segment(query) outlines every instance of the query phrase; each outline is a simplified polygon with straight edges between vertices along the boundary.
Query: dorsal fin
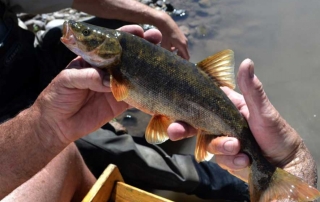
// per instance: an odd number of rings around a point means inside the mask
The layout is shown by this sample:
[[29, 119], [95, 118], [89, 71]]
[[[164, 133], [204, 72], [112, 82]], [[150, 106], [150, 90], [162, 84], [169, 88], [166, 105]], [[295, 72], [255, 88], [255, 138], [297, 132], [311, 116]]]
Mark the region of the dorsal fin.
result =
[[213, 79], [217, 86], [226, 86], [232, 89], [236, 87], [234, 76], [234, 53], [233, 51], [228, 49], [229, 50], [224, 50], [213, 55], [208, 57], [195, 65], [199, 68]]

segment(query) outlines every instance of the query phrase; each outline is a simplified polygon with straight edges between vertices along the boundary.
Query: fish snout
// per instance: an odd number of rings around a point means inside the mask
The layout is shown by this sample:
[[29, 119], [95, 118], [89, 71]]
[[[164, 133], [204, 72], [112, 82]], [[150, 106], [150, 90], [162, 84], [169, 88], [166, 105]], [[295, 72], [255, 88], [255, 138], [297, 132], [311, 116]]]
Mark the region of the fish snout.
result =
[[72, 23], [72, 21], [65, 21], [63, 25], [63, 31], [62, 29], [63, 36], [61, 38], [61, 42], [65, 44], [75, 44], [76, 42], [76, 41], [72, 32], [72, 29], [70, 27], [70, 23]]

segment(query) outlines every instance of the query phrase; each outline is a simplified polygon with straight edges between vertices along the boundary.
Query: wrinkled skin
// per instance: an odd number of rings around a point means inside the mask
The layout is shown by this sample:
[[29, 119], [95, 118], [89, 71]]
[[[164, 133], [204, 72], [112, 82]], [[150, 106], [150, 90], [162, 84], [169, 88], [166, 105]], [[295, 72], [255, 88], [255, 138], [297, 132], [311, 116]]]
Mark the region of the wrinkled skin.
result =
[[[221, 87], [247, 120], [253, 134], [263, 152], [265, 157], [276, 166], [282, 168], [306, 180], [309, 184], [316, 185], [317, 179], [316, 168], [315, 163], [310, 153], [304, 144], [302, 139], [292, 127], [281, 117], [279, 113], [269, 101], [258, 78], [254, 74], [254, 64], [250, 59], [246, 59], [240, 66], [237, 79], [239, 87], [243, 94], [242, 95], [226, 87]], [[250, 163], [248, 156], [239, 152], [240, 150], [240, 143], [236, 138], [228, 137], [220, 137], [211, 141], [207, 148], [209, 152], [215, 154], [216, 161], [220, 166], [241, 179], [247, 182], [249, 170], [248, 167]], [[175, 123], [168, 127], [168, 132], [171, 140], [177, 140], [195, 135], [196, 130], [184, 123]]]

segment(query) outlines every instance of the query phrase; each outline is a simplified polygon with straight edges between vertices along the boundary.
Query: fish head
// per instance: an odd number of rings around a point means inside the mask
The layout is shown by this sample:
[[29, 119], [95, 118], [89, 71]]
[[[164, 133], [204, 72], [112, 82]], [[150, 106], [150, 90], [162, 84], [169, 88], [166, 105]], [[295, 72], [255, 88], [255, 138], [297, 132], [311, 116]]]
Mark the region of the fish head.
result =
[[64, 22], [63, 27], [63, 35], [61, 38], [61, 42], [67, 46], [71, 51], [80, 56], [86, 61], [93, 66], [102, 68], [106, 68], [115, 63], [119, 62], [122, 50], [121, 46], [117, 37], [121, 34], [115, 30], [111, 30], [91, 25], [86, 23], [70, 20]]

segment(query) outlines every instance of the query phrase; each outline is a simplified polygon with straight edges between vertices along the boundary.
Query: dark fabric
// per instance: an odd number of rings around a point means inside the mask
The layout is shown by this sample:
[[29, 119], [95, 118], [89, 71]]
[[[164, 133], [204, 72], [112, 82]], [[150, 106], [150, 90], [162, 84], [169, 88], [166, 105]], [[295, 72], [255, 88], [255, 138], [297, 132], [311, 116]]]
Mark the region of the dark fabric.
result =
[[126, 134], [118, 136], [109, 126], [109, 130], [101, 129], [75, 142], [76, 143], [86, 163], [97, 178], [110, 163], [117, 165], [126, 182], [142, 189], [162, 189], [191, 194], [206, 199], [219, 199], [237, 201], [249, 201], [248, 190], [247, 184], [231, 175], [226, 171], [220, 168], [217, 164], [210, 162], [197, 163], [192, 155], [182, 155], [176, 154], [171, 157], [159, 147], [156, 145], [151, 145], [146, 142], [144, 137], [133, 137]]
[[39, 75], [39, 71], [37, 63], [35, 50], [33, 47], [34, 36], [31, 32], [21, 29], [16, 22], [16, 17], [1, 4], [0, 5], [0, 59], [0, 118], [2, 121], [14, 115], [19, 111], [23, 109], [31, 103], [39, 92], [37, 85], [37, 79]]
[[235, 177], [230, 174], [225, 170], [221, 169], [217, 164], [209, 162], [202, 162], [198, 164], [196, 163], [194, 164], [198, 172], [200, 180], [199, 186], [192, 193], [202, 198], [209, 199], [222, 199], [234, 201], [250, 201], [248, 185], [241, 180]]

